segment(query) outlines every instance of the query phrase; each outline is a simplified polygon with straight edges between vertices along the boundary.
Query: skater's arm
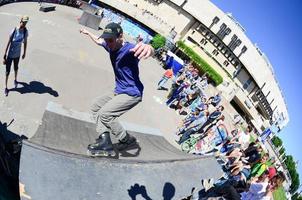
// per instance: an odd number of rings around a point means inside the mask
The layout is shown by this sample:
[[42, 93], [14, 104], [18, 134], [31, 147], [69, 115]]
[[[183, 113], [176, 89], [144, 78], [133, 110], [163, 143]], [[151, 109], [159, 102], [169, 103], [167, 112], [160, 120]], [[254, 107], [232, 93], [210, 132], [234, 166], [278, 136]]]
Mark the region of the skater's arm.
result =
[[6, 59], [7, 55], [6, 57], [8, 49], [10, 45], [11, 40], [11, 36], [10, 36], [8, 41], [7, 44], [4, 55], [3, 59], [6, 60]]
[[24, 59], [26, 55], [27, 43], [27, 39], [28, 38], [24, 39], [24, 49], [22, 57], [22, 59]]
[[80, 29], [80, 33], [85, 34], [83, 35], [88, 35], [96, 44], [100, 45], [105, 42], [104, 41], [102, 38], [100, 38], [86, 30], [87, 29]]
[[144, 59], [145, 59], [153, 55], [154, 55], [154, 49], [151, 45], [147, 44], [142, 43], [144, 42], [140, 42], [133, 48], [129, 50], [132, 52], [134, 52], [134, 56], [138, 58], [139, 59], [143, 58]]

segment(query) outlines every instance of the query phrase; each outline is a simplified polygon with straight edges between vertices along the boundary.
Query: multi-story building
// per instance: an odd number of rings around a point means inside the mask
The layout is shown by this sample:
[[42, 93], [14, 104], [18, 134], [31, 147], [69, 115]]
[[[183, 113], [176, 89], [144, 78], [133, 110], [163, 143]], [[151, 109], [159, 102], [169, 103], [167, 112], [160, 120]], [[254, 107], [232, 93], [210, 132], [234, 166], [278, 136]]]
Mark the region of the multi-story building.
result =
[[206, 0], [101, 0], [100, 1], [103, 5], [118, 11], [131, 18], [153, 31], [161, 34], [167, 37], [172, 37], [175, 41], [182, 40], [195, 51], [205, 60], [223, 77], [224, 81], [218, 88], [223, 91], [223, 95], [244, 118], [249, 121], [260, 131], [273, 125], [277, 127], [281, 130], [288, 122], [289, 118], [287, 109], [282, 92], [275, 77], [272, 66], [265, 54], [260, 49], [257, 45], [252, 43], [245, 33], [245, 29], [240, 24], [231, 14], [223, 12], [210, 1]]

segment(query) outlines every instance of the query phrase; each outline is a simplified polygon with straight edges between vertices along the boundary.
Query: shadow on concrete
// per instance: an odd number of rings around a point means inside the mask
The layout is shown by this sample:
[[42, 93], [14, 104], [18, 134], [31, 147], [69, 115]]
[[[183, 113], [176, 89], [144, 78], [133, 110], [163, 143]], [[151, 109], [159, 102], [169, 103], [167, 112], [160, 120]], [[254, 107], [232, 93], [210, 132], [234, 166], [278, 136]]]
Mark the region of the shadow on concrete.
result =
[[175, 193], [175, 189], [174, 185], [169, 182], [166, 182], [163, 189], [163, 199], [166, 200], [170, 200], [174, 197]]
[[137, 184], [135, 184], [128, 189], [128, 193], [131, 198], [131, 200], [136, 200], [136, 196], [139, 195], [140, 195], [146, 200], [152, 200], [152, 198], [150, 198], [150, 197], [147, 193], [146, 189], [144, 185], [140, 185], [136, 183]]
[[47, 93], [55, 97], [57, 97], [59, 96], [58, 92], [54, 90], [50, 87], [46, 86], [42, 83], [38, 81], [31, 81], [29, 84], [24, 82], [18, 82], [18, 86], [19, 85], [23, 86], [21, 87], [10, 89], [8, 90], [11, 92], [18, 92], [22, 94], [28, 93], [32, 93], [43, 94]]
[[169, 89], [165, 87], [161, 86], [163, 87], [160, 87], [156, 90], [160, 90], [169, 91]]
[[22, 139], [28, 139], [24, 136], [20, 136], [7, 129], [13, 122], [14, 118], [9, 124], [0, 122], [0, 199], [7, 200], [20, 200], [19, 193], [19, 178], [18, 180], [19, 175], [20, 155], [21, 149]]
[[[121, 157], [136, 157], [140, 154], [141, 148], [139, 144], [138, 143], [134, 145], [133, 146], [122, 151], [118, 151], [117, 149], [117, 151]], [[112, 145], [115, 147], [116, 145], [117, 144]]]
[[[128, 189], [128, 194], [131, 198], [131, 200], [136, 200], [137, 195], [141, 195], [145, 200], [152, 200], [152, 199], [147, 193], [147, 191], [144, 185], [140, 185], [137, 183], [136, 183]], [[166, 182], [164, 186], [162, 196], [163, 196], [163, 200], [172, 200], [175, 194], [175, 189], [174, 185], [169, 182]]]

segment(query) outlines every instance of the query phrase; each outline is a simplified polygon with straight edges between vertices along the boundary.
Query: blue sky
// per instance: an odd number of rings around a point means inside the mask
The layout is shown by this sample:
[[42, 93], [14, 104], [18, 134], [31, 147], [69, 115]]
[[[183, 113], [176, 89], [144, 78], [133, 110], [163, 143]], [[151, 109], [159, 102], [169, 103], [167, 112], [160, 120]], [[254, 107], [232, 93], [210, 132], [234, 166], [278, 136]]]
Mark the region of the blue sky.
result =
[[302, 15], [301, 11], [302, 7], [302, 0], [247, 0], [243, 1], [237, 0], [211, 0], [215, 5], [225, 12], [231, 12], [234, 16], [246, 30], [247, 35], [253, 43], [257, 43], [260, 48], [268, 57], [274, 69], [277, 79], [285, 97], [290, 117], [290, 123], [277, 135], [282, 138], [287, 154], [293, 155], [295, 159], [300, 161], [298, 168], [301, 184], [302, 182], [302, 108], [301, 104], [302, 94], [302, 67], [301, 63], [302, 57]]

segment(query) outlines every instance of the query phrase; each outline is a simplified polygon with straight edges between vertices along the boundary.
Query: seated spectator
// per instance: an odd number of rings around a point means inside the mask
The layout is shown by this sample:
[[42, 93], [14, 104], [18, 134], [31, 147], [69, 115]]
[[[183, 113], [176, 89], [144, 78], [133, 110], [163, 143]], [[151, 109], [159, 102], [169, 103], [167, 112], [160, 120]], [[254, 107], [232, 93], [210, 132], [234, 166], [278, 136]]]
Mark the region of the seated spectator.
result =
[[195, 196], [195, 199], [200, 199], [214, 197], [223, 197], [227, 199], [238, 200], [273, 200], [272, 192], [282, 185], [285, 180], [285, 176], [282, 172], [278, 172], [272, 179], [269, 179], [267, 173], [263, 174], [263, 176], [256, 178], [252, 179], [247, 186], [247, 191], [241, 193], [237, 191], [238, 182], [230, 181], [222, 181], [222, 183], [214, 183], [213, 187], [211, 184], [214, 181], [203, 181], [203, 183], [208, 183], [205, 185], [208, 190], [193, 191], [196, 193], [191, 196]]
[[222, 98], [221, 97], [222, 92], [221, 91], [219, 92], [214, 96], [209, 98], [212, 98], [212, 100], [211, 104], [215, 107], [217, 107], [221, 101]]
[[206, 126], [211, 125], [213, 122], [215, 125], [215, 121], [218, 121], [221, 116], [222, 116], [222, 112], [224, 109], [224, 107], [222, 106], [218, 106], [220, 107], [216, 108], [216, 110], [209, 115], [208, 119], [198, 131], [198, 132], [202, 134], [203, 133], [207, 131], [206, 129], [206, 131], [204, 130]]
[[188, 128], [186, 128], [182, 135], [177, 143], [180, 144], [184, 142], [185, 141], [191, 137], [189, 136], [197, 132], [197, 130], [199, 130], [202, 125], [203, 127], [203, 125], [208, 119], [208, 115], [209, 115], [208, 111], [203, 111], [204, 115], [203, 115], [190, 124]]
[[248, 157], [248, 162], [252, 165], [260, 161], [261, 157], [261, 147], [259, 146], [254, 142], [252, 142], [247, 149], [244, 150], [246, 157]]
[[269, 156], [267, 153], [263, 155], [260, 161], [260, 162], [257, 163], [252, 166], [251, 175], [251, 177], [249, 178], [255, 177], [259, 177], [268, 169], [268, 165], [267, 161], [268, 161]]
[[250, 143], [250, 134], [252, 130], [253, 129], [249, 126], [248, 126], [245, 131], [240, 131], [240, 129], [237, 133], [237, 136], [233, 138], [235, 139], [232, 140], [238, 140], [238, 141], [243, 149], [249, 148], [248, 147]]

